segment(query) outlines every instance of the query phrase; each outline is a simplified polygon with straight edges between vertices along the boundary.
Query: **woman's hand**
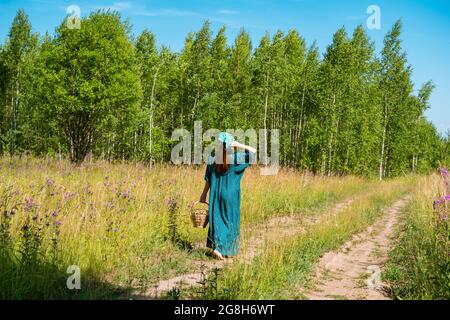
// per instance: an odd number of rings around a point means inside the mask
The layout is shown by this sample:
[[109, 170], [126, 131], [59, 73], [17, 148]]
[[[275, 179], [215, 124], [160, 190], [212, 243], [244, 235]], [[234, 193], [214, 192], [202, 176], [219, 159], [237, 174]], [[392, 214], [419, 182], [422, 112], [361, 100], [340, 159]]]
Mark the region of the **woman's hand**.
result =
[[207, 203], [207, 201], [206, 201], [208, 190], [209, 192], [210, 185], [209, 181], [206, 181], [204, 187], [204, 188], [199, 200], [200, 203]]
[[256, 153], [258, 151], [254, 148], [249, 146], [248, 145], [247, 150], [249, 150], [249, 152], [254, 153]]
[[249, 151], [253, 153], [256, 153], [257, 151], [256, 149], [250, 146], [245, 145], [240, 143], [236, 141], [234, 141], [231, 145], [231, 147], [235, 147], [244, 149]]

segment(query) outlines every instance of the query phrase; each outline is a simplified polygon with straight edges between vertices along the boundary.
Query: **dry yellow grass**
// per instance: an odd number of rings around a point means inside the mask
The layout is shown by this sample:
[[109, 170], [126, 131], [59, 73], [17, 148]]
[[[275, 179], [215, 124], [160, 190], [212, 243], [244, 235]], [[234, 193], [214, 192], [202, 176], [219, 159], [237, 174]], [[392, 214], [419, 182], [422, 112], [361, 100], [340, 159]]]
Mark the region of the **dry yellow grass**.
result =
[[[7, 228], [16, 253], [25, 243], [22, 227], [27, 224], [34, 225], [40, 238], [39, 247], [42, 262], [50, 262], [63, 271], [70, 265], [76, 265], [97, 281], [121, 286], [146, 287], [155, 283], [160, 279], [184, 272], [191, 266], [190, 261], [194, 259], [207, 259], [203, 251], [190, 250], [190, 245], [206, 239], [206, 229], [193, 229], [189, 219], [189, 204], [199, 198], [203, 185], [204, 167], [158, 165], [151, 169], [141, 164], [94, 162], [75, 167], [65, 161], [49, 160], [24, 157], [22, 158], [0, 158], [0, 192], [2, 211], [14, 213], [9, 220], [11, 225]], [[242, 182], [242, 197], [241, 220], [244, 228], [263, 223], [273, 216], [291, 214], [313, 214], [330, 206], [356, 192], [367, 190], [377, 183], [354, 177], [340, 177], [322, 178], [290, 170], [281, 170], [277, 176], [260, 176], [258, 168], [249, 168]], [[94, 290], [81, 296], [94, 297], [111, 296], [111, 290]], [[45, 297], [51, 294], [45, 291], [36, 295]], [[170, 212], [169, 201], [175, 208]]]

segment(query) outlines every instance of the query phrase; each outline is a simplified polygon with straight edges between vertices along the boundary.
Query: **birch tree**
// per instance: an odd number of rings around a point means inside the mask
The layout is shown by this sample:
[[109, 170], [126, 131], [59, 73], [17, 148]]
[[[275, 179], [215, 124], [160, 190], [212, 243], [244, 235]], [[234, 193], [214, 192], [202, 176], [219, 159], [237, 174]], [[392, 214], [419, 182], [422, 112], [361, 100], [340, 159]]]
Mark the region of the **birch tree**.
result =
[[30, 54], [37, 44], [37, 36], [32, 34], [31, 25], [24, 11], [20, 8], [14, 18], [9, 32], [7, 41], [3, 50], [3, 69], [4, 73], [3, 77], [4, 89], [3, 94], [6, 107], [4, 111], [5, 122], [9, 122], [6, 126], [10, 129], [2, 136], [8, 145], [10, 154], [15, 154], [17, 147], [20, 143], [17, 138], [20, 130], [20, 125], [19, 112], [22, 106], [22, 99], [23, 73], [24, 65], [30, 60]]
[[400, 38], [401, 30], [401, 22], [397, 21], [385, 37], [384, 43], [384, 47], [381, 54], [381, 65], [379, 87], [381, 106], [380, 105], [383, 121], [383, 127], [380, 146], [379, 175], [380, 181], [383, 177], [391, 175], [391, 171], [400, 172], [402, 168], [399, 163], [395, 163], [396, 160], [403, 161], [401, 154], [404, 148], [404, 143], [403, 138], [408, 128], [401, 123], [412, 123], [408, 120], [411, 118], [408, 106], [408, 97], [412, 94], [411, 69], [407, 63], [406, 54], [402, 51]]

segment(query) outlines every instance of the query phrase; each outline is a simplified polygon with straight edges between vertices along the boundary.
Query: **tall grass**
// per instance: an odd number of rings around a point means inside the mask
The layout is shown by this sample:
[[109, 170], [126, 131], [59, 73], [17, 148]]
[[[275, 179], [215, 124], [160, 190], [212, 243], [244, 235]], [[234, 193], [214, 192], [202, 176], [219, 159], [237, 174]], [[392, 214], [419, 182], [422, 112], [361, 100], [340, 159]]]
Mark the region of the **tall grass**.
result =
[[433, 209], [433, 203], [438, 195], [443, 195], [445, 188], [441, 178], [436, 175], [421, 178], [418, 187], [414, 190], [412, 200], [402, 213], [402, 222], [398, 231], [398, 239], [394, 248], [390, 254], [389, 262], [383, 276], [390, 283], [392, 297], [398, 299], [450, 299], [450, 229], [447, 210], [447, 217], [439, 217]]
[[[162, 165], [150, 169], [140, 164], [96, 162], [73, 168], [68, 162], [24, 157], [20, 158], [0, 158], [0, 273], [0, 298], [6, 299], [35, 298], [111, 298], [124, 291], [134, 288], [145, 289], [162, 279], [191, 270], [194, 259], [208, 259], [202, 251], [194, 250], [191, 244], [206, 240], [206, 229], [192, 229], [189, 219], [189, 204], [199, 198], [203, 185], [204, 168], [166, 166]], [[312, 214], [318, 210], [323, 210], [355, 192], [371, 188], [372, 182], [353, 177], [334, 178], [321, 178], [283, 169], [277, 176], [260, 176], [257, 168], [250, 168], [242, 183], [242, 228], [250, 228], [274, 216], [288, 214]], [[82, 281], [80, 290], [70, 290], [66, 289], [67, 267], [73, 265], [80, 266]]]
[[[338, 215], [334, 215], [324, 222], [314, 226], [304, 234], [290, 238], [280, 238], [267, 245], [265, 251], [250, 264], [244, 262], [236, 264], [229, 268], [222, 271], [221, 275], [214, 277], [214, 290], [203, 289], [193, 295], [197, 298], [220, 299], [295, 299], [302, 298], [300, 288], [308, 285], [310, 280], [313, 267], [323, 253], [336, 248], [341, 245], [354, 234], [367, 228], [382, 213], [383, 209], [392, 204], [393, 201], [404, 195], [413, 188], [415, 178], [408, 177], [391, 181], [378, 183], [371, 191], [355, 200], [352, 205], [346, 208]], [[205, 292], [209, 293], [209, 296], [205, 296]]]

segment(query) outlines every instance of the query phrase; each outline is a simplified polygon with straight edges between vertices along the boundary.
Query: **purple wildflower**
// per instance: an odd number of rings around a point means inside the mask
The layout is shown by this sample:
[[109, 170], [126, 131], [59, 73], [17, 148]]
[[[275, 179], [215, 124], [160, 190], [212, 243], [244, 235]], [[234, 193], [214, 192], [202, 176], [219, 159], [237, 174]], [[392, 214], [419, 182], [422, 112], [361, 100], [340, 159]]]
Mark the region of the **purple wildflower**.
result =
[[442, 199], [438, 199], [434, 201], [434, 206], [433, 204], [434, 209], [435, 209], [443, 204], [444, 204], [444, 200]]
[[111, 209], [115, 207], [114, 203], [111, 201], [107, 202], [106, 201], [105, 206]]
[[25, 211], [29, 211], [39, 206], [36, 204], [32, 198], [26, 197], [25, 198], [25, 202], [24, 209]]
[[450, 201], [450, 193], [448, 196], [447, 194], [444, 198], [445, 201]]
[[47, 186], [49, 187], [54, 186], [55, 183], [54, 180], [50, 179], [52, 178], [47, 178], [46, 181]]
[[169, 207], [172, 211], [177, 205], [177, 201], [174, 197], [170, 197], [167, 201], [168, 208]]
[[59, 210], [55, 210], [50, 214], [54, 217], [57, 217], [59, 213]]
[[131, 192], [129, 191], [126, 191], [118, 193], [120, 194], [120, 198], [121, 197], [124, 199], [130, 199], [131, 197]]
[[441, 167], [439, 170], [441, 175], [443, 178], [447, 178], [449, 177], [449, 173], [448, 169], [444, 168], [446, 167]]
[[66, 201], [70, 200], [73, 196], [75, 196], [76, 193], [74, 192], [67, 191], [69, 192], [65, 192], [64, 195], [64, 200]]
[[83, 190], [86, 194], [90, 195], [94, 194], [93, 193], [90, 188], [91, 187], [87, 186], [83, 188]]
[[59, 227], [60, 225], [61, 227], [61, 221], [56, 221], [55, 224], [55, 226]]

